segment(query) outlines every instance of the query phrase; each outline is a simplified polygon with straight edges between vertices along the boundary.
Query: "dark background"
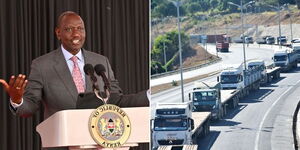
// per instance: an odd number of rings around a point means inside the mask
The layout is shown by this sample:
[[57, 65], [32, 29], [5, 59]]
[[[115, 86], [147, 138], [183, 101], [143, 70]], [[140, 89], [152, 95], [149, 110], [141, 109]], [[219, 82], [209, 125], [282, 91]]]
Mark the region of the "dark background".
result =
[[[86, 34], [86, 42], [83, 48], [108, 56], [116, 77], [119, 81], [124, 93], [133, 93], [149, 88], [149, 21], [149, 0], [0, 0], [0, 78], [4, 79], [8, 81], [11, 75], [23, 74], [29, 75], [31, 61], [36, 58], [57, 48], [59, 44], [56, 38], [54, 30], [56, 25], [57, 17], [63, 12], [67, 10], [75, 11], [82, 17], [85, 22]], [[0, 88], [0, 150], [36, 150], [40, 149], [40, 141], [38, 133], [35, 130], [36, 125], [42, 121], [42, 110], [32, 117], [28, 118], [22, 118], [12, 115], [9, 109], [9, 98], [1, 85]]]

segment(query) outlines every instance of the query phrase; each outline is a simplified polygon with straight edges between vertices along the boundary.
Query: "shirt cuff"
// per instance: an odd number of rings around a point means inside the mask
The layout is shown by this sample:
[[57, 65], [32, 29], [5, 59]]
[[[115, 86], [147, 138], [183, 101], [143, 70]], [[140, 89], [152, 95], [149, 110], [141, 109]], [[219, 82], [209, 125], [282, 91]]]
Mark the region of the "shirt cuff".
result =
[[148, 100], [150, 101], [151, 97], [151, 89], [148, 89], [146, 92]]
[[22, 105], [23, 103], [23, 97], [20, 104], [14, 103], [10, 98], [10, 103], [13, 108], [16, 109]]

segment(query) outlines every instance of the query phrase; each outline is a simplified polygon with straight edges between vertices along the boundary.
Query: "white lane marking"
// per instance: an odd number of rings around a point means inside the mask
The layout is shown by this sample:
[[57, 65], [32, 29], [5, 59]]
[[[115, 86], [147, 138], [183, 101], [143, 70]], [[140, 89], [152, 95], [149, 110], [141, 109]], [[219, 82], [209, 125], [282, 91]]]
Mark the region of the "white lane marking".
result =
[[[287, 90], [279, 96], [276, 100], [267, 111], [264, 116], [261, 122], [260, 123], [259, 127], [256, 134], [255, 145], [255, 150], [258, 150], [258, 145], [260, 134], [260, 132], [262, 129], [263, 124], [267, 116], [271, 110], [282, 97], [283, 96], [293, 87], [289, 87], [288, 90]], [[299, 79], [296, 84], [297, 85], [300, 81]]]

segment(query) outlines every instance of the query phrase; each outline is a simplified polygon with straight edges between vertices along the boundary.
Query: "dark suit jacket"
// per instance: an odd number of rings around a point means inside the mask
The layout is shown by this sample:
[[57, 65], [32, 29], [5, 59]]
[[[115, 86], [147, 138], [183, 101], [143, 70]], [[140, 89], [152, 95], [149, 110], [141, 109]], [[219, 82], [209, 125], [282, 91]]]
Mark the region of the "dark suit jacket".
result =
[[[39, 108], [40, 101], [42, 102], [45, 108], [44, 113], [44, 118], [47, 118], [56, 112], [61, 110], [72, 109], [76, 109], [76, 103], [78, 95], [77, 90], [72, 77], [62, 52], [61, 48], [57, 49], [32, 61], [31, 70], [28, 81], [23, 98], [23, 104], [14, 112], [18, 115], [30, 115], [36, 112]], [[117, 105], [122, 107], [149, 106], [149, 100], [147, 99], [146, 92], [141, 92], [137, 94], [131, 95], [123, 95], [118, 83], [118, 82], [115, 78], [112, 70], [108, 60], [106, 57], [95, 53], [84, 50], [82, 50], [84, 58], [85, 64], [92, 64], [93, 66], [97, 64], [101, 64], [105, 66], [106, 70], [106, 74], [111, 82], [111, 92], [114, 96], [108, 100], [108, 103]], [[88, 76], [85, 76], [86, 88], [86, 92], [92, 92], [92, 84]], [[103, 84], [102, 78], [98, 77], [98, 84], [100, 88], [100, 91], [104, 91], [103, 88], [104, 82]]]

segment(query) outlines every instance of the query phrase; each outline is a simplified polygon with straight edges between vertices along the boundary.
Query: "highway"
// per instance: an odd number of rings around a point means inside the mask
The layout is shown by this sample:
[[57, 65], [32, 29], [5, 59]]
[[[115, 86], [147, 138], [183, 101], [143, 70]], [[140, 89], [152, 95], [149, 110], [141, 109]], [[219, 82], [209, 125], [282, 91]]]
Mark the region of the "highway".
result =
[[[185, 79], [190, 78], [195, 76], [200, 75], [219, 70], [221, 70], [223, 66], [223, 64], [235, 64], [243, 62], [243, 50], [241, 46], [241, 44], [232, 44], [230, 48], [229, 53], [218, 53], [218, 56], [222, 58], [222, 61], [199, 69], [183, 73], [183, 78]], [[265, 45], [260, 47], [259, 49], [258, 45], [254, 45], [252, 46], [246, 47], [246, 58], [247, 60], [252, 59], [262, 59], [266, 61], [266, 64], [271, 64], [272, 60], [271, 58], [273, 53], [273, 48], [274, 50], [275, 46]], [[153, 86], [165, 83], [169, 83], [173, 80], [177, 81], [181, 79], [179, 74], [169, 76], [155, 79], [151, 79], [151, 83], [150, 81], [151, 86]], [[214, 45], [208, 45], [208, 51], [213, 54], [216, 54], [216, 50]]]
[[[211, 123], [211, 133], [198, 141], [199, 149], [204, 150], [208, 149], [219, 150], [266, 150], [273, 149], [277, 150], [288, 149], [294, 149], [293, 145], [292, 124], [292, 117], [295, 109], [300, 98], [300, 71], [299, 67], [291, 72], [287, 73], [282, 73], [280, 79], [262, 87], [257, 91], [242, 99], [239, 104], [239, 107], [229, 112], [222, 120]], [[220, 69], [221, 64], [240, 63], [243, 61], [243, 55], [241, 45], [232, 45], [230, 48], [230, 53], [218, 53], [222, 57], [222, 61], [208, 67], [199, 69], [198, 72], [207, 73]], [[176, 87], [159, 93], [151, 95], [151, 108], [154, 108], [157, 102], [181, 102], [180, 87]], [[264, 59], [268, 64], [272, 62], [271, 56], [272, 58], [273, 51], [271, 47], [258, 48], [256, 45], [246, 49], [246, 58], [249, 59], [256, 59], [254, 58]], [[185, 101], [188, 101], [188, 93], [193, 89], [193, 83], [184, 84], [185, 96]], [[202, 79], [203, 81], [216, 80], [216, 75], [215, 75], [205, 79]]]
[[259, 90], [242, 99], [239, 104], [239, 107], [231, 111], [220, 121], [211, 123], [211, 133], [206, 137], [198, 141], [200, 150], [209, 150], [207, 149], [216, 150], [270, 150], [287, 150], [294, 149], [293, 145], [292, 124], [292, 119], [294, 111], [295, 110], [300, 97], [300, 73], [300, 69], [298, 69], [293, 72], [281, 74], [281, 78], [279, 80], [272, 84], [267, 85]]
[[[184, 78], [185, 79], [199, 75], [204, 74], [208, 74], [215, 71], [220, 70], [221, 70], [223, 65], [226, 64], [241, 64], [243, 61], [243, 51], [241, 47], [241, 45], [232, 45], [230, 48], [230, 52], [228, 53], [221, 53], [217, 54], [222, 58], [222, 61], [203, 68], [188, 72], [185, 72], [183, 76]], [[182, 102], [181, 97], [181, 95], [180, 86], [155, 94], [151, 95], [151, 108], [154, 108], [157, 102]], [[272, 46], [268, 46], [264, 48], [259, 48], [256, 44], [255, 46], [251, 46], [246, 48], [246, 58], [247, 60], [252, 59], [261, 59], [265, 60], [266, 64], [271, 64], [272, 60], [273, 51]], [[177, 80], [181, 79], [179, 74], [175, 75], [172, 75], [167, 77], [163, 77], [158, 79], [151, 80], [151, 86], [164, 83], [167, 81], [170, 82], [174, 79]], [[191, 91], [193, 87], [193, 83], [189, 83], [184, 85], [185, 97], [184, 95], [186, 102], [188, 99], [188, 93], [191, 92]], [[217, 75], [215, 75], [200, 81], [212, 81], [217, 79]], [[216, 53], [214, 47], [210, 46], [211, 48], [207, 49], [212, 53]]]

